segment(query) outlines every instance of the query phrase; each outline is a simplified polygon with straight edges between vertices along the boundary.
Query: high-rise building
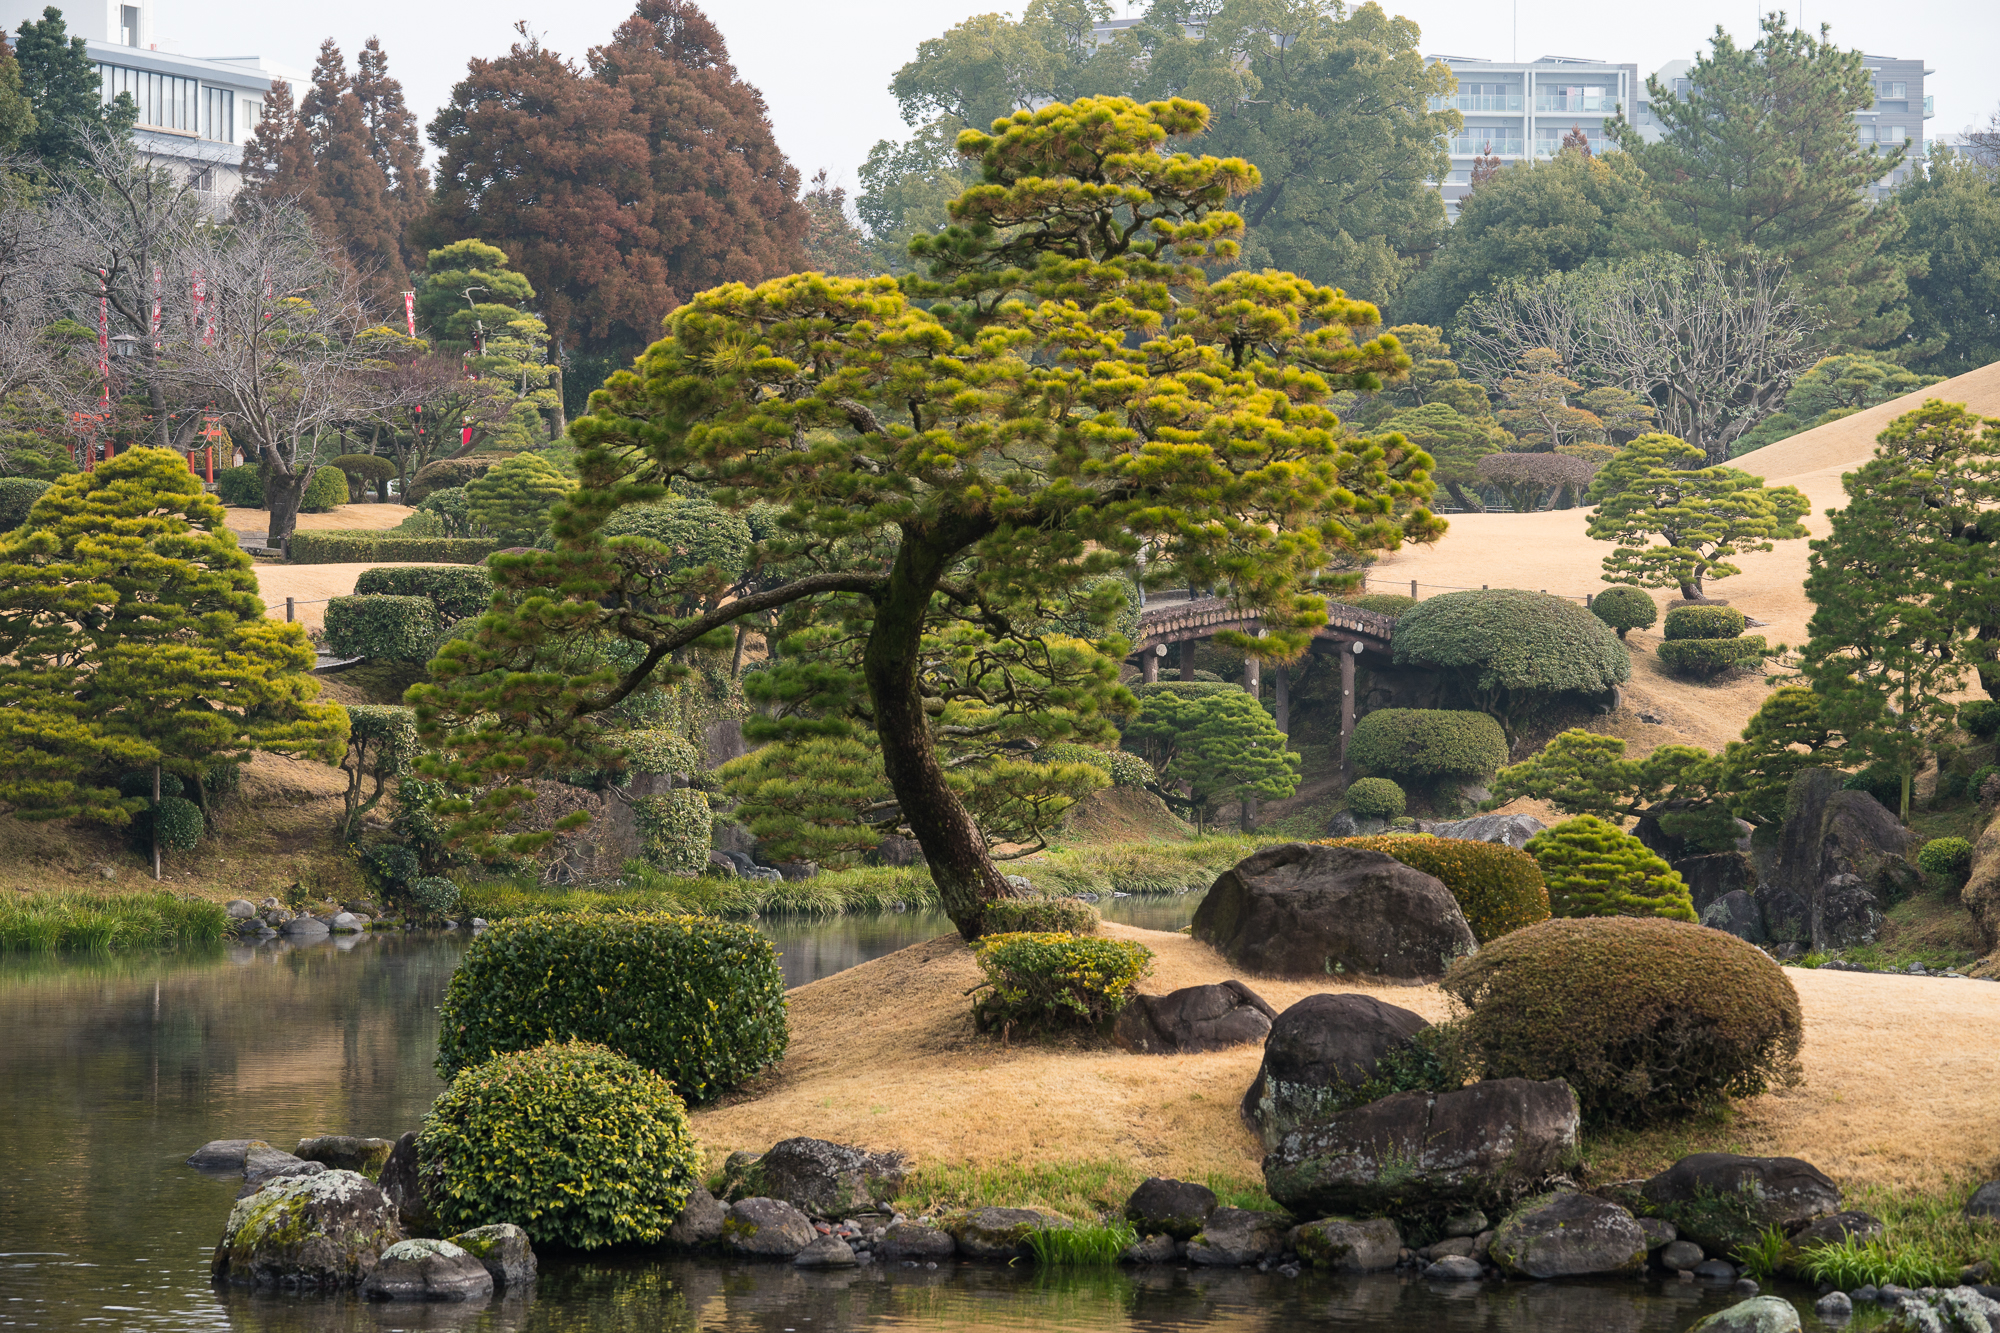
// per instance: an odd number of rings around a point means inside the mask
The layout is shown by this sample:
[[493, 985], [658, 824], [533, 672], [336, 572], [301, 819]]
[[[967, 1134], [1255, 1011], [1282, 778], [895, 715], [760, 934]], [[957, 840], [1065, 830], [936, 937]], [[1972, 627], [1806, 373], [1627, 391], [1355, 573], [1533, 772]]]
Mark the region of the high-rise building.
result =
[[1459, 80], [1456, 94], [1432, 99], [1432, 110], [1458, 109], [1465, 125], [1450, 141], [1451, 168], [1442, 188], [1448, 214], [1455, 216], [1459, 202], [1469, 191], [1475, 157], [1496, 156], [1503, 166], [1529, 159], [1554, 157], [1566, 135], [1580, 132], [1595, 152], [1606, 147], [1605, 124], [1622, 109], [1632, 108], [1644, 93], [1636, 64], [1549, 55], [1530, 62], [1501, 62], [1447, 55], [1429, 55], [1426, 60], [1446, 63]]
[[[131, 94], [139, 112], [135, 138], [142, 149], [164, 164], [180, 169], [218, 207], [233, 197], [241, 185], [242, 144], [261, 118], [263, 103], [275, 80], [302, 90], [306, 76], [256, 57], [195, 58], [159, 50], [154, 33], [154, 1], [86, 0], [61, 7], [69, 36], [84, 38], [107, 104], [121, 92]], [[48, 0], [0, 0], [0, 21], [12, 37], [24, 21], [41, 21]]]

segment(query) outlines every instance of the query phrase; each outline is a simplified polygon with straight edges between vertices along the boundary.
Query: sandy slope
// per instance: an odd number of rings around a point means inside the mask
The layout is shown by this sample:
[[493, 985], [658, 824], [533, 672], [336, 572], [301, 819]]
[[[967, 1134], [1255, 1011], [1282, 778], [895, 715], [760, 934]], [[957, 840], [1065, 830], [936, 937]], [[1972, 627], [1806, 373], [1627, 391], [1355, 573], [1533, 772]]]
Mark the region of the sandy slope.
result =
[[[1407, 549], [1383, 559], [1370, 576], [1370, 590], [1407, 593], [1414, 577], [1424, 597], [1457, 588], [1522, 587], [1578, 597], [1601, 588], [1601, 560], [1610, 548], [1585, 536], [1586, 509], [1530, 514], [1459, 514], [1450, 516], [1450, 531], [1435, 547]], [[1806, 524], [1816, 538], [1827, 532], [1826, 510], [1845, 504], [1839, 478], [1872, 457], [1875, 436], [1893, 419], [1931, 398], [1963, 403], [1979, 414], [2000, 417], [2000, 362], [1745, 455], [1734, 463], [1771, 483], [1798, 486], [1813, 503]], [[1767, 692], [1758, 677], [1719, 689], [1688, 684], [1662, 676], [1653, 668], [1652, 649], [1659, 641], [1656, 632], [1632, 634], [1637, 685], [1628, 711], [1680, 712], [1695, 724], [1681, 739], [1709, 746], [1733, 738]], [[1779, 543], [1770, 553], [1751, 553], [1737, 560], [1744, 572], [1712, 586], [1712, 592], [1768, 626], [1760, 631], [1774, 644], [1802, 645], [1811, 608], [1803, 593], [1809, 551], [1806, 540]], [[1672, 593], [1655, 591], [1662, 606]]]
[[[751, 1098], [695, 1112], [695, 1132], [712, 1156], [740, 1147], [760, 1152], [785, 1136], [804, 1135], [909, 1152], [922, 1161], [994, 1166], [1118, 1159], [1148, 1173], [1199, 1180], [1212, 1172], [1256, 1180], [1263, 1154], [1236, 1109], [1260, 1062], [1261, 1045], [1189, 1056], [1138, 1056], [1116, 1050], [1016, 1043], [1010, 1048], [973, 1032], [967, 991], [981, 980], [970, 954], [956, 938], [944, 936], [790, 992], [791, 1048], [779, 1069], [746, 1090]], [[2000, 1169], [2000, 983], [1787, 969], [1803, 1003], [1807, 1026], [1804, 1085], [1751, 1100], [1729, 1134], [1737, 1151], [1804, 1156], [1845, 1184], [1937, 1185]], [[1236, 975], [1218, 953], [1190, 937], [1105, 924], [1104, 935], [1145, 942], [1158, 957], [1143, 990], [1155, 994]], [[1279, 1010], [1314, 992], [1361, 991], [1436, 1019], [1447, 1016], [1448, 1001], [1435, 987], [1381, 988], [1248, 978], [1254, 989]]]

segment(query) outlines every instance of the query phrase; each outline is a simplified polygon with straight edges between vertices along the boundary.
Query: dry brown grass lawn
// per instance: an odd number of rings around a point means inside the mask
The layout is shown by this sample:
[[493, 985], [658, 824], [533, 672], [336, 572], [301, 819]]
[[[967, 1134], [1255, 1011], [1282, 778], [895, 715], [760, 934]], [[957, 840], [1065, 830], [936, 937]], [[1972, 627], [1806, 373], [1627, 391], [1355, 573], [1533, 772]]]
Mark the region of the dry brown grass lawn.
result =
[[[953, 936], [907, 949], [790, 992], [792, 1047], [777, 1069], [728, 1102], [694, 1113], [695, 1130], [713, 1159], [735, 1148], [759, 1151], [788, 1136], [806, 1135], [910, 1153], [920, 1165], [1033, 1166], [1114, 1159], [1146, 1173], [1200, 1180], [1212, 1174], [1256, 1179], [1262, 1150], [1236, 1109], [1262, 1058], [1260, 1045], [1199, 1055], [1152, 1057], [1078, 1043], [1001, 1042], [974, 1033], [966, 992], [981, 980], [970, 954]], [[1748, 1100], [1710, 1146], [1804, 1157], [1848, 1185], [1930, 1188], [2000, 1168], [2000, 984], [1788, 969], [1804, 1006], [1807, 1028], [1803, 1085]], [[1105, 935], [1145, 942], [1158, 956], [1144, 991], [1158, 993], [1235, 975], [1218, 953], [1186, 936], [1106, 924]], [[1368, 987], [1246, 978], [1279, 1010], [1312, 993], [1356, 990], [1440, 1020], [1450, 1004], [1436, 987]], [[1653, 1170], [1689, 1147], [1663, 1136], [1621, 1146], [1621, 1170]]]

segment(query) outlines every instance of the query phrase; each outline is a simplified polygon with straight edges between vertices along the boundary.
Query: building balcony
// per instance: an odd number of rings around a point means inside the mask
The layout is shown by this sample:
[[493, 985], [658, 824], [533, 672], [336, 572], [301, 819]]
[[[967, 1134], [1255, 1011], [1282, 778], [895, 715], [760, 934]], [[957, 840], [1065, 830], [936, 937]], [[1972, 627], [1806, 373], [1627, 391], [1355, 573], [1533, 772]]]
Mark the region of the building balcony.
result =
[[1478, 135], [1454, 137], [1450, 142], [1450, 153], [1454, 156], [1483, 155], [1489, 152], [1501, 156], [1522, 156], [1524, 148], [1524, 140], [1518, 136], [1512, 137]]
[[1450, 109], [1469, 112], [1521, 112], [1524, 106], [1524, 97], [1517, 95], [1460, 95], [1429, 98], [1429, 108], [1432, 112]]
[[1614, 114], [1618, 108], [1618, 99], [1608, 92], [1601, 95], [1592, 94], [1580, 96], [1561, 94], [1538, 95], [1535, 101], [1535, 111], [1540, 112], [1553, 112], [1602, 115]]

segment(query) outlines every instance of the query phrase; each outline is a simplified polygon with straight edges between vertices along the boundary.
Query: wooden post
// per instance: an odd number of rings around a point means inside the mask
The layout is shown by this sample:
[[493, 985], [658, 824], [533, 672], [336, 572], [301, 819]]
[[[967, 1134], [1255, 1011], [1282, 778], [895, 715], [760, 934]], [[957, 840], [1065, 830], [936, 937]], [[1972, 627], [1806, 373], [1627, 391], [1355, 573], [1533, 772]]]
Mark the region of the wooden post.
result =
[[1352, 769], [1348, 754], [1349, 739], [1355, 725], [1355, 710], [1356, 644], [1343, 642], [1340, 650], [1342, 691], [1340, 745], [1340, 762], [1343, 781], [1351, 781]]
[[1195, 677], [1195, 653], [1197, 641], [1190, 639], [1182, 642], [1180, 652], [1180, 678], [1184, 681], [1193, 681]]
[[160, 839], [158, 824], [158, 814], [161, 796], [161, 766], [156, 763], [153, 768], [152, 787], [153, 818], [151, 828], [153, 871], [156, 882], [162, 879], [161, 864]]
[[1418, 581], [1412, 578], [1410, 588], [1411, 588], [1410, 595], [1413, 600], [1418, 598]]
[[295, 617], [295, 600], [293, 596], [287, 596], [285, 599], [286, 619], [288, 623], [294, 621]]
[[1261, 664], [1260, 659], [1252, 657], [1246, 659], [1243, 676], [1243, 689], [1254, 698], [1261, 700]]
[[1159, 653], [1155, 647], [1147, 647], [1142, 654], [1141, 670], [1143, 683], [1151, 684], [1157, 682], [1158, 674]]
[[1274, 669], [1274, 715], [1277, 728], [1281, 733], [1289, 735], [1289, 681], [1290, 667], [1278, 664]]

